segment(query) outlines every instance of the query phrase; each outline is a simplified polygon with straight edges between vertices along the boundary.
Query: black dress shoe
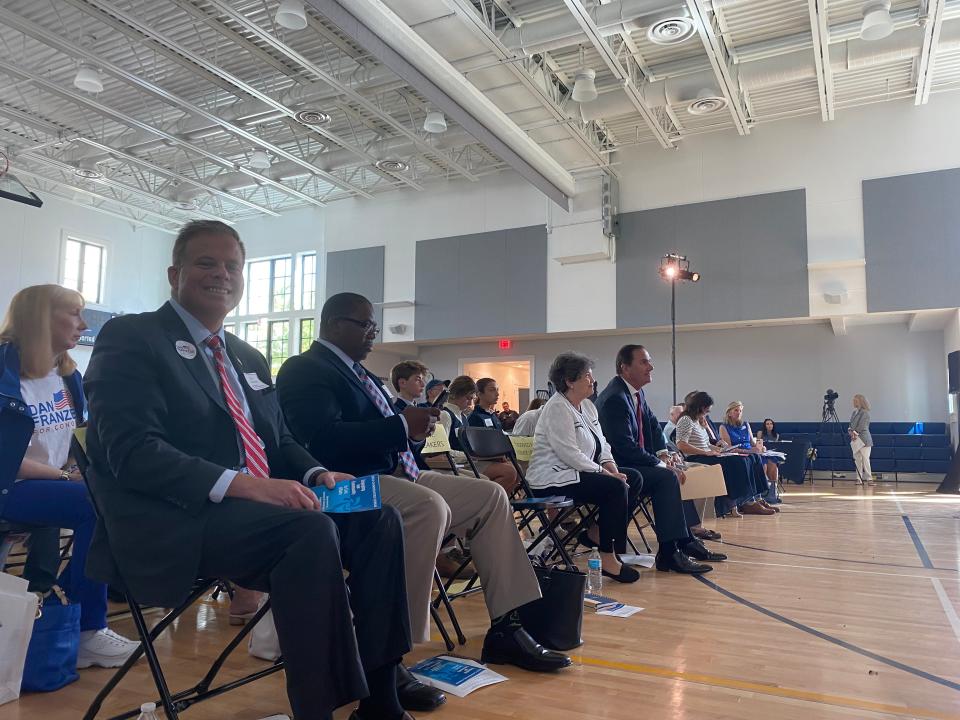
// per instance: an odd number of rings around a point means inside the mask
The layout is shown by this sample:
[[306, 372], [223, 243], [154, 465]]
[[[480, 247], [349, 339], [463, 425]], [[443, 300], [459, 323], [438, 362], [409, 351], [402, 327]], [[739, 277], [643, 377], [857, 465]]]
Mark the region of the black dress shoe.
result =
[[658, 571], [670, 571], [687, 574], [702, 574], [713, 570], [712, 566], [699, 563], [689, 557], [682, 550], [675, 550], [670, 553], [657, 553], [655, 564]]
[[434, 710], [446, 702], [446, 697], [444, 693], [436, 688], [427, 685], [418, 680], [404, 665], [400, 664], [397, 668], [397, 693], [400, 704], [406, 710], [411, 711], [426, 712]]
[[502, 629], [490, 628], [485, 637], [480, 662], [496, 664], [511, 664], [524, 669], [536, 672], [544, 672], [555, 671], [569, 666], [573, 663], [567, 655], [546, 649], [538, 643], [521, 627], [509, 626]]
[[619, 574], [615, 575], [605, 570], [602, 570], [602, 575], [621, 583], [632, 583], [637, 581], [640, 577], [639, 572], [625, 563], [622, 563]]
[[720, 562], [727, 559], [727, 555], [710, 551], [706, 548], [700, 540], [693, 539], [682, 547], [682, 552], [688, 556], [696, 560], [711, 562]]
[[703, 528], [701, 528], [692, 531], [695, 537], [701, 540], [719, 541], [723, 538], [720, 533], [715, 531]]

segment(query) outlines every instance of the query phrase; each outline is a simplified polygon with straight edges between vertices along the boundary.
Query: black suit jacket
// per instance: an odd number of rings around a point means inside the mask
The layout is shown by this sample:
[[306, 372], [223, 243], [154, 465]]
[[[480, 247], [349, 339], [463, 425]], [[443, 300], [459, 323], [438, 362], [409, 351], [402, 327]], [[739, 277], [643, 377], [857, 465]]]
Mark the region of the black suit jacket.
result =
[[[207, 496], [225, 469], [238, 467], [242, 462], [237, 432], [222, 395], [198, 347], [192, 360], [178, 354], [175, 343], [182, 340], [193, 346], [193, 339], [169, 302], [154, 312], [117, 317], [106, 324], [98, 336], [84, 381], [90, 415], [87, 439], [90, 468], [87, 475], [100, 515], [88, 565], [91, 576], [110, 582], [117, 580], [116, 569], [139, 601], [170, 606], [180, 602], [189, 590], [197, 573], [206, 517], [214, 505]], [[266, 361], [256, 350], [228, 332], [226, 345], [228, 357], [235, 367], [251, 411], [254, 428], [264, 442], [272, 477], [300, 480], [309, 469], [320, 465], [289, 433], [278, 404]], [[243, 373], [254, 373], [267, 388], [253, 391]]]
[[[404, 423], [400, 416], [385, 417], [367, 393], [357, 375], [332, 352], [317, 341], [306, 352], [288, 359], [278, 373], [277, 386], [280, 403], [293, 434], [327, 467], [359, 476], [375, 473], [396, 474], [400, 453], [409, 446]], [[376, 375], [367, 371], [368, 375], [384, 395], [388, 405], [394, 401], [384, 390], [382, 383]], [[425, 467], [417, 455], [421, 470]]]
[[617, 465], [639, 468], [653, 466], [660, 462], [655, 453], [666, 448], [659, 420], [650, 410], [641, 391], [641, 414], [643, 422], [644, 448], [638, 445], [638, 425], [634, 399], [631, 389], [621, 377], [616, 376], [608, 384], [599, 396], [597, 402], [598, 414], [603, 432], [612, 450]]

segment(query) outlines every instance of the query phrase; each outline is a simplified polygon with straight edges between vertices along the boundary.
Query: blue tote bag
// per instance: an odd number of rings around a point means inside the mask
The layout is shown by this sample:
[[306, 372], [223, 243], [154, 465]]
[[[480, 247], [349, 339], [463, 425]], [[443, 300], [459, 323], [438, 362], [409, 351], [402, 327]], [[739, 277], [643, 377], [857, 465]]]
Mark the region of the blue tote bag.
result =
[[79, 679], [77, 664], [80, 631], [80, 604], [70, 603], [61, 589], [54, 585], [53, 592], [35, 622], [26, 657], [21, 688], [24, 692], [52, 692]]

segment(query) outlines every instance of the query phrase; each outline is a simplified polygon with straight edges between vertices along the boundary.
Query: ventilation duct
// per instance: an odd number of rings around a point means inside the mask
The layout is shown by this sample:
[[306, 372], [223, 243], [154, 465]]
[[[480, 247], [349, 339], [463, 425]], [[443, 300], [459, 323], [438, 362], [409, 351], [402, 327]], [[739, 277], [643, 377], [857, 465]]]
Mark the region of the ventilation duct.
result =
[[[504, 45], [511, 50], [521, 50], [527, 55], [577, 44], [585, 39], [581, 27], [571, 13], [565, 13], [545, 20], [525, 23], [518, 28], [509, 27], [500, 38]], [[633, 31], [648, 25], [640, 20], [646, 16], [659, 15], [669, 11], [672, 16], [679, 17], [688, 15], [683, 3], [667, 0], [616, 0], [597, 7], [591, 14], [602, 36], [614, 35], [622, 31]]]

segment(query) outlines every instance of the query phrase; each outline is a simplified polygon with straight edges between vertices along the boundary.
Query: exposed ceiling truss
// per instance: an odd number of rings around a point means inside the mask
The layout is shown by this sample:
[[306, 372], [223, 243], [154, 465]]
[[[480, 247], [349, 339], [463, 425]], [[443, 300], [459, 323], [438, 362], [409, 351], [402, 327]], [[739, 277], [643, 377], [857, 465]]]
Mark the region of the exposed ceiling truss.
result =
[[[863, 0], [307, 0], [308, 27], [297, 32], [278, 27], [274, 17], [280, 0], [0, 0], [0, 144], [28, 186], [144, 225], [172, 232], [188, 217], [218, 218], [230, 222], [353, 197], [371, 201], [390, 191], [430, 192], [433, 184], [450, 180], [468, 183], [512, 167], [561, 204], [571, 193], [571, 173], [616, 172], [616, 150], [641, 143], [671, 148], [696, 135], [723, 131], [746, 135], [759, 124], [812, 114], [828, 122], [847, 109], [890, 101], [934, 102], [937, 93], [960, 89], [960, 0], [892, 0], [890, 37], [871, 42], [859, 39]], [[577, 71], [594, 69], [598, 99], [581, 105], [571, 100]], [[402, 74], [363, 38], [375, 36], [418, 72]], [[96, 70], [104, 89], [93, 94], [73, 87], [80, 65]], [[427, 111], [446, 108], [448, 131], [433, 135], [422, 128]], [[338, 8], [354, 13], [366, 26], [346, 31]], [[424, 65], [414, 55], [426, 49], [432, 58]]]

